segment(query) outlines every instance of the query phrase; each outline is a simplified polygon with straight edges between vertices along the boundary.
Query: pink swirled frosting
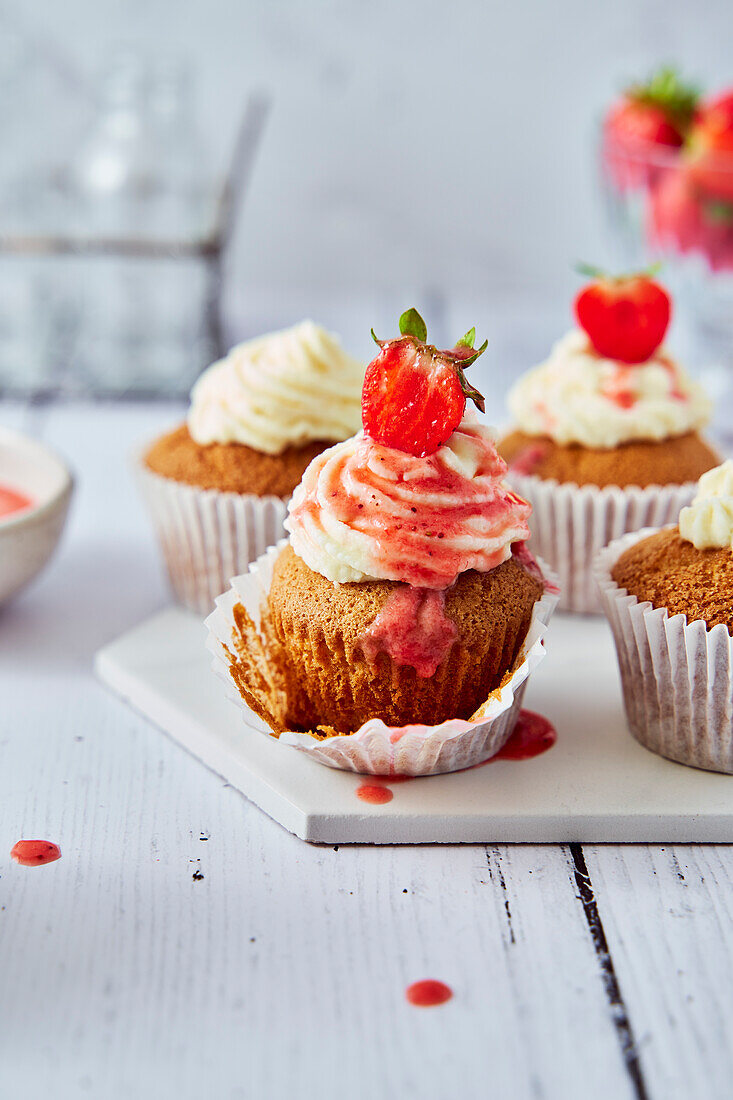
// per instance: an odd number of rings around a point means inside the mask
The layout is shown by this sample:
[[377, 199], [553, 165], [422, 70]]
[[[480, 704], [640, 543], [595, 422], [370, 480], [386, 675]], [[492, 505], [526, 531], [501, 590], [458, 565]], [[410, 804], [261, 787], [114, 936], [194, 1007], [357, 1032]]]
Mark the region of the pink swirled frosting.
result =
[[381, 579], [400, 581], [419, 587], [441, 590], [451, 585], [460, 573], [470, 569], [486, 572], [510, 557], [512, 543], [527, 539], [530, 506], [502, 483], [507, 467], [497, 453], [490, 432], [473, 420], [466, 417], [445, 445], [429, 456], [418, 458], [380, 444], [361, 433], [325, 451], [311, 462], [292, 498], [286, 523], [294, 551], [313, 569], [336, 583]]

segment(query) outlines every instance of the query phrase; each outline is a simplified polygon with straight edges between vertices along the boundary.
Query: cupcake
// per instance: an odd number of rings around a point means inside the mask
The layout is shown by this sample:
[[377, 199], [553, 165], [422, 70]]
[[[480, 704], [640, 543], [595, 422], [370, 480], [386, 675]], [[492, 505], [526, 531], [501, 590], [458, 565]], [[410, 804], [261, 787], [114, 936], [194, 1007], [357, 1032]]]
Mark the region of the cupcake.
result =
[[510, 735], [527, 675], [542, 653], [541, 636], [558, 596], [527, 549], [529, 505], [503, 484], [506, 466], [497, 453], [490, 432], [465, 410], [467, 394], [482, 408], [482, 397], [468, 383], [463, 372], [484, 348], [473, 351], [473, 330], [450, 352], [427, 345], [424, 322], [413, 310], [400, 319], [401, 338], [379, 343], [380, 352], [367, 369], [362, 400], [364, 430], [314, 458], [292, 498], [286, 523], [290, 543], [267, 554], [247, 576], [236, 578], [208, 621], [218, 667], [272, 731], [330, 764], [362, 771], [425, 774], [468, 766], [493, 755]]
[[158, 534], [173, 591], [179, 601], [198, 613], [209, 611], [231, 577], [247, 569], [247, 565], [281, 537], [288, 499], [311, 460], [334, 442], [347, 438], [360, 428], [360, 393], [364, 367], [345, 353], [336, 338], [312, 322], [306, 320], [292, 328], [240, 344], [204, 372], [193, 387], [187, 421], [153, 443], [144, 454], [139, 472], [142, 489]]
[[560, 606], [572, 611], [591, 612], [600, 610], [592, 575], [592, 562], [599, 549], [625, 532], [673, 522], [694, 494], [696, 480], [721, 459], [700, 434], [710, 417], [711, 404], [701, 388], [662, 345], [671, 315], [670, 296], [647, 274], [612, 279], [599, 274], [576, 297], [575, 310], [579, 326], [556, 344], [548, 360], [519, 379], [509, 394], [509, 404], [516, 426], [499, 444], [499, 451], [509, 464], [509, 482], [534, 506], [530, 523], [534, 548], [559, 574], [563, 594]]
[[691, 505], [681, 510], [678, 525], [630, 534], [610, 544], [598, 557], [596, 574], [605, 611], [611, 623], [618, 654], [626, 712], [632, 735], [649, 749], [673, 760], [710, 770], [733, 773], [733, 462], [729, 461], [703, 475]]

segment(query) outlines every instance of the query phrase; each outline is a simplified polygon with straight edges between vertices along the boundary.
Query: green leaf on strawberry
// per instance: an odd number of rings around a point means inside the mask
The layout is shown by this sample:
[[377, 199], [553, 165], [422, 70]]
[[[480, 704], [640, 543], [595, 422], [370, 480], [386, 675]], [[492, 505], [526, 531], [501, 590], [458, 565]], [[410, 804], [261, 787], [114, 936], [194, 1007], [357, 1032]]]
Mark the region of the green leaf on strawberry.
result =
[[726, 227], [733, 225], [733, 204], [722, 200], [716, 200], [703, 200], [703, 206], [706, 218], [711, 223], [715, 225]]
[[472, 348], [474, 347], [476, 331], [473, 326], [465, 335], [458, 340], [456, 346], [459, 347], [464, 347]]
[[413, 336], [424, 343], [427, 339], [427, 328], [424, 320], [415, 308], [410, 308], [403, 313], [399, 319], [399, 327], [400, 333], [404, 336]]

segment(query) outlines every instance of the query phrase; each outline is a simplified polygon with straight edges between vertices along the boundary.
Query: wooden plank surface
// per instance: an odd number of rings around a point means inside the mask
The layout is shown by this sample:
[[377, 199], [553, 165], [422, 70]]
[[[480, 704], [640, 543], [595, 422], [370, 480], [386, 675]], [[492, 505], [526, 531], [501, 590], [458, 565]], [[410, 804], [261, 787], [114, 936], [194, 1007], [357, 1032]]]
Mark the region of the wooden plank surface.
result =
[[[32, 413], [25, 423], [67, 454], [80, 478], [65, 545], [42, 582], [0, 614], [0, 835], [1, 1097], [256, 1097], [584, 1097], [729, 1096], [730, 1054], [726, 1044], [732, 867], [726, 848], [680, 848], [672, 854], [655, 849], [529, 847], [318, 848], [291, 837], [107, 693], [92, 679], [90, 661], [96, 647], [165, 603], [166, 596], [152, 541], [125, 462], [131, 448], [171, 422], [176, 410], [147, 407], [64, 406]], [[19, 869], [6, 854], [20, 835], [57, 840], [63, 859], [43, 869]], [[439, 977], [454, 988], [455, 998], [442, 1008], [417, 1010], [404, 1001], [404, 986], [423, 977]]]
[[662, 1098], [685, 1097], [728, 1098], [733, 1092], [733, 1053], [730, 1024], [733, 999], [733, 854], [729, 846], [695, 845], [663, 847], [638, 845], [623, 847], [586, 847], [585, 859], [598, 896], [598, 908], [618, 977], [633, 1015], [642, 1072], [653, 1096]]

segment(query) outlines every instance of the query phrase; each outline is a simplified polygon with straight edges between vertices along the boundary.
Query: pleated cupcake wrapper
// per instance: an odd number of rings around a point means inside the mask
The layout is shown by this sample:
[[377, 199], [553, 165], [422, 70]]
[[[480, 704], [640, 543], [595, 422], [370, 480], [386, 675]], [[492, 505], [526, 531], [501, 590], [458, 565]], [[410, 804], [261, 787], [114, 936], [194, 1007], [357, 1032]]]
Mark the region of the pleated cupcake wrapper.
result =
[[713, 771], [733, 773], [733, 640], [722, 623], [709, 630], [703, 620], [688, 621], [682, 613], [670, 617], [667, 610], [641, 601], [616, 584], [610, 573], [622, 552], [657, 529], [647, 528], [617, 539], [598, 555], [594, 571], [603, 607], [612, 628], [619, 663], [626, 714], [631, 733], [645, 748], [678, 762]]
[[230, 578], [246, 571], [249, 564], [285, 535], [283, 523], [287, 513], [287, 501], [274, 496], [255, 496], [193, 487], [155, 474], [138, 461], [136, 466], [137, 480], [156, 532], [173, 592], [177, 601], [203, 616], [212, 610], [216, 597], [228, 589]]
[[[420, 725], [390, 727], [378, 719], [370, 719], [353, 734], [318, 739], [307, 733], [287, 731], [280, 734], [279, 741], [304, 752], [318, 762], [337, 769], [375, 775], [428, 775], [456, 771], [484, 762], [500, 750], [510, 736], [516, 722], [529, 675], [545, 656], [543, 637], [559, 597], [550, 585], [534, 608], [521, 659], [508, 681], [491, 695], [471, 720], [453, 719], [434, 726]], [[216, 610], [205, 620], [210, 633], [207, 644], [214, 657], [213, 668], [226, 684], [229, 697], [242, 708], [246, 706], [231, 675], [228, 651], [236, 651], [235, 605], [242, 604], [254, 622], [260, 627], [260, 611], [269, 591], [275, 562], [284, 543], [271, 548], [251, 566], [247, 574], [233, 578], [230, 590], [216, 600]], [[555, 578], [541, 561], [540, 566], [549, 582]]]
[[589, 485], [579, 486], [530, 475], [515, 474], [510, 471], [506, 477], [515, 491], [533, 506], [529, 522], [532, 553], [545, 560], [558, 575], [561, 589], [560, 610], [599, 614], [601, 607], [593, 575], [593, 563], [598, 552], [610, 542], [626, 533], [650, 526], [663, 526], [677, 521], [680, 509], [690, 503], [697, 489], [696, 482], [679, 485], [619, 488], [614, 486], [602, 488]]

